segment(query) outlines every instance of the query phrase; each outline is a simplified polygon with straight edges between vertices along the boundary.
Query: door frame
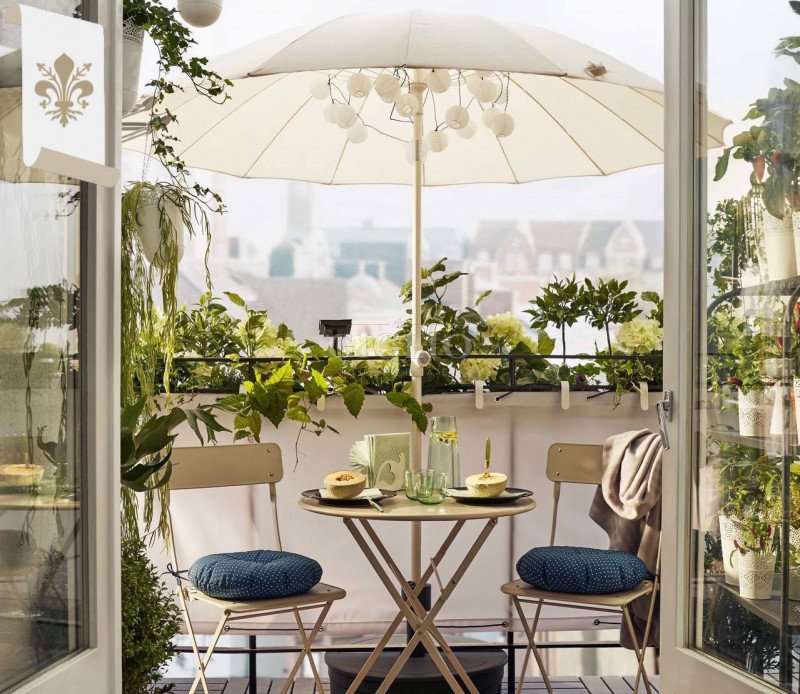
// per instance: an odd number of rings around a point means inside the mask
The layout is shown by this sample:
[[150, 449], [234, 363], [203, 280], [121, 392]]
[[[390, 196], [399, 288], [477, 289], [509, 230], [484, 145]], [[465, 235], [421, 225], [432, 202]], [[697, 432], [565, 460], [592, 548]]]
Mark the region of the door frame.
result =
[[[119, 467], [119, 414], [120, 311], [120, 184], [112, 188], [84, 184], [81, 199], [82, 230], [81, 276], [83, 327], [81, 358], [83, 413], [82, 429], [84, 462], [84, 486], [88, 490], [82, 511], [84, 515], [86, 600], [83, 612], [85, 648], [53, 665], [20, 685], [14, 691], [26, 694], [82, 694], [86, 692], [121, 693], [121, 643]], [[121, 49], [122, 15], [121, 0], [84, 0], [86, 18], [102, 25], [105, 33], [105, 83], [107, 162], [118, 169], [121, 164]]]
[[691, 508], [693, 453], [695, 446], [695, 416], [704, 404], [696, 399], [695, 369], [698, 322], [698, 261], [705, 265], [705, 258], [698, 258], [697, 230], [705, 221], [705, 207], [702, 181], [705, 174], [700, 138], [706, 106], [704, 89], [704, 61], [695, 48], [705, 36], [704, 0], [665, 0], [665, 161], [664, 168], [665, 274], [664, 357], [665, 381], [675, 394], [674, 420], [668, 425], [672, 447], [664, 454], [663, 477], [663, 556], [671, 558], [662, 565], [660, 691], [664, 694], [677, 694], [713, 687], [724, 687], [727, 694], [750, 694], [754, 692], [775, 692], [780, 690], [692, 648], [690, 643], [691, 573]]

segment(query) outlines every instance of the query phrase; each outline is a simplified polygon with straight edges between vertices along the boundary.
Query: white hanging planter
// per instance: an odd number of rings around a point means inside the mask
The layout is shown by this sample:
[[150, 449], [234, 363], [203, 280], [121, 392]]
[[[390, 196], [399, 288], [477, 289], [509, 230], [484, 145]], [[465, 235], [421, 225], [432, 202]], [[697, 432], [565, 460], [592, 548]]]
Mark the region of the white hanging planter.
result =
[[739, 434], [743, 436], [759, 437], [764, 436], [768, 433], [772, 414], [770, 401], [766, 390], [752, 390], [745, 393], [740, 390], [738, 396], [738, 406]]
[[222, 0], [178, 0], [177, 9], [184, 21], [192, 26], [200, 28], [208, 27], [217, 21], [222, 11]]
[[[783, 431], [783, 399], [780, 383], [773, 387], [774, 397], [770, 430], [770, 435], [782, 435]], [[800, 378], [794, 378], [792, 382], [792, 407], [795, 419], [795, 431], [800, 433]], [[773, 361], [782, 361], [777, 359]], [[798, 538], [800, 541], [800, 534]]]
[[122, 113], [123, 117], [132, 111], [139, 97], [139, 84], [144, 35], [144, 29], [135, 24], [129, 20], [124, 20], [122, 34], [123, 38], [122, 77]]
[[785, 279], [797, 275], [797, 265], [795, 249], [795, 242], [791, 215], [787, 212], [782, 219], [775, 217], [764, 209], [763, 215], [764, 241], [767, 260], [768, 276], [770, 281]]
[[[149, 262], [157, 267], [162, 267], [159, 251], [162, 242], [161, 225], [161, 211], [159, 207], [159, 199], [154, 197], [146, 200], [144, 196], [136, 214], [137, 227], [144, 255]], [[185, 250], [185, 229], [180, 209], [176, 204], [169, 200], [163, 200], [163, 206], [172, 226], [173, 232], [177, 237], [177, 259], [179, 263], [182, 258]]]
[[739, 572], [739, 593], [742, 598], [751, 599], [769, 599], [772, 595], [774, 574], [777, 554], [773, 552], [761, 552], [749, 551], [744, 554], [740, 554], [738, 558]]
[[731, 585], [739, 585], [739, 570], [738, 566], [739, 554], [735, 550], [734, 540], [741, 545], [744, 541], [741, 521], [733, 517], [719, 514], [718, 518], [719, 522], [721, 546], [725, 581]]

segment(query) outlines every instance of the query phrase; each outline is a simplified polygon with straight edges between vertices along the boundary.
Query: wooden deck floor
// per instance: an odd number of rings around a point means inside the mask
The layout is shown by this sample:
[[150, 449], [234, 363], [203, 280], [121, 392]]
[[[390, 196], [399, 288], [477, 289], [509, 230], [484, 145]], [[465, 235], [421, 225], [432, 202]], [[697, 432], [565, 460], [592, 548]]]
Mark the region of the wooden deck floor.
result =
[[[556, 677], [551, 679], [555, 691], [567, 694], [632, 694], [634, 677], [622, 676], [589, 676], [585, 677]], [[215, 694], [255, 694], [248, 691], [248, 679], [234, 678], [229, 680], [223, 679], [209, 679], [210, 690]], [[283, 686], [285, 680], [273, 679], [259, 679], [257, 694], [278, 694]], [[313, 680], [309, 679], [296, 680], [291, 690], [291, 694], [317, 694]], [[539, 694], [546, 691], [541, 678], [527, 678], [523, 691], [532, 694]], [[186, 679], [168, 680], [175, 683], [174, 694], [180, 694], [188, 691], [192, 680]], [[653, 692], [658, 692], [658, 678], [652, 677]], [[644, 686], [640, 684], [639, 693], [644, 694]], [[504, 685], [502, 694], [506, 693], [508, 688]]]

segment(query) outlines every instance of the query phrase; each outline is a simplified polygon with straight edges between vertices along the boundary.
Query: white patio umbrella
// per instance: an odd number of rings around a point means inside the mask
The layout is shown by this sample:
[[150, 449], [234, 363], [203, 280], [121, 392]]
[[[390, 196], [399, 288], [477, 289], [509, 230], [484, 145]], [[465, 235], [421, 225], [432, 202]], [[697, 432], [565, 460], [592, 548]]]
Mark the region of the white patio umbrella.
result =
[[[421, 400], [422, 372], [420, 302], [421, 285], [422, 187], [474, 183], [521, 183], [549, 178], [603, 175], [663, 161], [663, 86], [656, 80], [585, 44], [534, 26], [499, 22], [479, 15], [408, 11], [355, 14], [270, 36], [212, 61], [209, 66], [234, 82], [228, 102], [218, 106], [189, 89], [168, 97], [165, 104], [179, 121], [170, 128], [180, 141], [177, 150], [189, 166], [249, 178], [293, 179], [328, 184], [409, 184], [413, 186], [412, 331], [412, 393]], [[147, 141], [134, 116], [129, 117], [125, 147], [143, 152]], [[710, 114], [708, 147], [722, 146], [722, 131], [728, 121]], [[418, 526], [413, 534], [412, 575], [419, 577], [420, 541]], [[420, 467], [422, 438], [415, 428], [412, 435], [412, 466]]]

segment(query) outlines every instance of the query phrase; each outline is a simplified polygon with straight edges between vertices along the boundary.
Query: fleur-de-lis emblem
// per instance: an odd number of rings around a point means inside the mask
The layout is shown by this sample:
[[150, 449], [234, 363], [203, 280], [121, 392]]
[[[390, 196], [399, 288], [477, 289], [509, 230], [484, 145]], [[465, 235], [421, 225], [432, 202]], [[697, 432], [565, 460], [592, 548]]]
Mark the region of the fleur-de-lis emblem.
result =
[[86, 63], [77, 68], [71, 57], [63, 53], [54, 62], [52, 68], [41, 63], [37, 63], [37, 68], [46, 79], [38, 81], [35, 86], [35, 93], [42, 98], [40, 105], [51, 120], [58, 120], [64, 129], [71, 121], [75, 121], [89, 106], [88, 98], [94, 91], [94, 86], [91, 81], [84, 79], [91, 69], [92, 63]]

